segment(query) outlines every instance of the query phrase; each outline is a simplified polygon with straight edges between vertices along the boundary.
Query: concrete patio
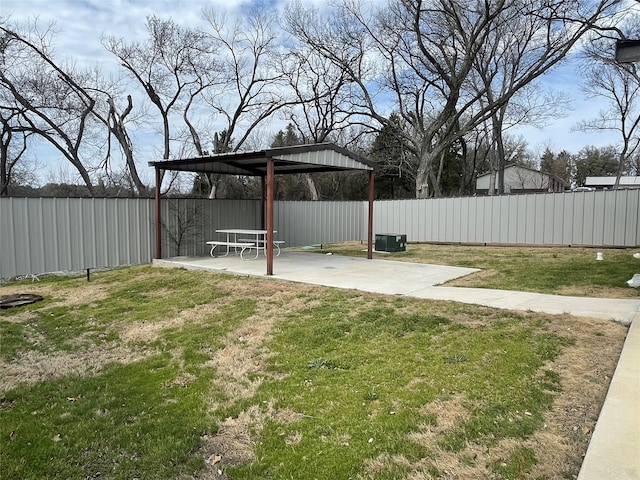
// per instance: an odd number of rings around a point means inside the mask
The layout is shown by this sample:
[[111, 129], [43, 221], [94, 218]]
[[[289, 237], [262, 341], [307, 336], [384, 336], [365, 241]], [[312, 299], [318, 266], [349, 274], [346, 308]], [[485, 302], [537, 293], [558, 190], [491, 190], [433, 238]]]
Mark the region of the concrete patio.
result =
[[[274, 259], [274, 274], [271, 278], [304, 283], [359, 290], [375, 293], [410, 296], [423, 299], [450, 300], [512, 310], [545, 312], [555, 314], [568, 313], [574, 315], [617, 321], [629, 325], [640, 308], [640, 299], [607, 299], [563, 296], [501, 290], [439, 286], [449, 281], [479, 271], [472, 268], [402, 262], [383, 259], [370, 260], [327, 253], [294, 252], [283, 250], [282, 254]], [[157, 266], [217, 271], [231, 274], [266, 277], [266, 259], [262, 255], [255, 259], [246, 257], [243, 261], [237, 254], [224, 257], [177, 257], [152, 261]]]

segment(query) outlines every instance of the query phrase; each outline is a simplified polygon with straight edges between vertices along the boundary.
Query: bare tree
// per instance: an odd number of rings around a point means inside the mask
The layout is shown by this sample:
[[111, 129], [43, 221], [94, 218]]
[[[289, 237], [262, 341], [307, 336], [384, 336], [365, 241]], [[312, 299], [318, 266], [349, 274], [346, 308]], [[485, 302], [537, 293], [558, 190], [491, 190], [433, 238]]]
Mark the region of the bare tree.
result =
[[[135, 114], [132, 95], [126, 95], [126, 100], [120, 100], [124, 95], [122, 91], [122, 79], [117, 79], [113, 81], [104, 79], [100, 71], [96, 69], [91, 77], [82, 86], [76, 85], [77, 90], [83, 94], [94, 99], [95, 103], [92, 114], [102, 127], [106, 127], [107, 131], [104, 158], [101, 166], [108, 176], [112, 177], [114, 150], [118, 149], [124, 161], [124, 169], [122, 173], [115, 173], [119, 184], [123, 181], [132, 187], [129, 191], [134, 191], [141, 196], [148, 195], [148, 189], [139, 176], [135, 159], [135, 147], [129, 134], [129, 122], [137, 123], [145, 113], [144, 109]], [[122, 102], [125, 107], [119, 107]], [[115, 145], [112, 143], [115, 138]]]
[[1, 51], [0, 88], [4, 99], [10, 98], [14, 105], [20, 108], [21, 131], [34, 133], [44, 139], [72, 164], [81, 177], [89, 192], [93, 192], [93, 184], [89, 172], [92, 168], [82, 151], [91, 135], [90, 126], [91, 114], [95, 103], [94, 99], [83, 95], [77, 91], [75, 81], [68, 82], [72, 76], [79, 77], [84, 76], [70, 65], [64, 69], [56, 64], [52, 59], [50, 46], [53, 34], [51, 26], [42, 32], [38, 31], [37, 24], [28, 25], [25, 31], [10, 26], [6, 22], [0, 23]]
[[20, 170], [20, 161], [24, 158], [27, 151], [27, 140], [30, 132], [25, 131], [23, 126], [20, 124], [22, 111], [18, 106], [10, 108], [4, 100], [0, 108], [0, 197], [9, 195], [9, 185], [15, 181], [15, 173]]
[[[332, 141], [336, 142], [340, 135], [351, 127], [351, 119], [353, 112], [348, 108], [349, 86], [345, 73], [329, 60], [315, 52], [306, 45], [298, 45], [281, 58], [281, 67], [293, 96], [295, 104], [288, 109], [286, 116], [289, 123], [287, 130], [294, 127], [297, 134], [296, 142], [305, 144]], [[311, 174], [301, 174], [313, 201], [320, 198], [316, 182]]]
[[[440, 195], [436, 163], [449, 148], [471, 130], [491, 117], [517, 93], [561, 61], [581, 37], [597, 22], [620, 4], [621, 0], [600, 0], [591, 2], [531, 0], [476, 0], [472, 1], [442, 0], [427, 3], [419, 0], [400, 0], [377, 12], [367, 12], [358, 1], [344, 0], [331, 18], [324, 19], [311, 9], [304, 9], [300, 3], [294, 4], [286, 11], [286, 28], [300, 41], [308, 44], [345, 71], [353, 87], [353, 108], [366, 113], [382, 125], [390, 121], [380, 98], [393, 97], [393, 107], [408, 125], [407, 141], [418, 162], [416, 177], [416, 195], [421, 198]], [[492, 41], [495, 31], [514, 19], [520, 18], [533, 34], [526, 48], [526, 63], [506, 85], [506, 89], [495, 90], [495, 98], [487, 97], [487, 87], [471, 83], [478, 55], [483, 54], [490, 44], [492, 49], [502, 48], [503, 42]]]
[[127, 173], [139, 194], [146, 194], [146, 187], [140, 179], [135, 164], [133, 146], [125, 123], [133, 108], [132, 98], [128, 95], [126, 107], [121, 111], [116, 107], [117, 84], [105, 81], [100, 70], [80, 70], [72, 66], [59, 63], [53, 56], [49, 46], [54, 32], [50, 28], [41, 34], [35, 25], [25, 34], [13, 29], [1, 27], [9, 46], [13, 43], [17, 48], [3, 55], [3, 62], [8, 60], [12, 63], [0, 77], [0, 83], [4, 88], [2, 97], [11, 101], [20, 109], [19, 117], [21, 124], [20, 131], [26, 134], [34, 134], [43, 137], [67, 158], [79, 172], [89, 191], [93, 193], [93, 183], [89, 172], [99, 169], [100, 165], [90, 164], [87, 158], [98, 158], [100, 151], [104, 151], [105, 159], [102, 165], [108, 170], [113, 152], [111, 137], [115, 138], [126, 164]]
[[181, 255], [183, 247], [192, 243], [204, 227], [206, 217], [201, 204], [186, 201], [179, 199], [171, 199], [167, 200], [168, 206], [169, 219], [166, 223], [163, 221], [162, 226], [168, 237], [172, 245], [175, 247], [177, 255]]
[[[220, 74], [216, 83], [203, 90], [202, 94], [206, 110], [213, 112], [217, 125], [222, 125], [222, 129], [215, 130], [215, 136], [209, 139], [215, 153], [241, 150], [264, 121], [293, 102], [288, 96], [283, 74], [277, 62], [278, 40], [279, 33], [275, 17], [265, 9], [254, 9], [235, 21], [230, 21], [222, 11], [210, 8], [204, 10], [203, 14], [207, 24], [205, 34], [216, 54], [216, 64]], [[219, 191], [220, 175], [207, 177], [211, 188], [209, 197], [214, 199]]]
[[279, 33], [276, 29], [276, 18], [265, 10], [257, 9], [249, 12], [234, 23], [228, 22], [226, 16], [216, 10], [208, 9], [203, 12], [208, 25], [207, 35], [219, 52], [219, 62], [221, 70], [225, 76], [222, 88], [209, 89], [204, 95], [205, 102], [215, 113], [224, 119], [223, 129], [225, 136], [219, 139], [221, 149], [237, 150], [242, 148], [253, 132], [262, 122], [280, 110], [295, 102], [289, 97], [283, 73], [276, 60]]
[[[505, 150], [503, 132], [512, 126], [525, 123], [542, 126], [551, 119], [562, 115], [561, 109], [569, 104], [561, 94], [546, 94], [540, 90], [534, 80], [517, 87], [517, 83], [522, 81], [537, 60], [542, 43], [539, 39], [541, 22], [531, 21], [531, 17], [521, 14], [521, 10], [506, 8], [498, 12], [498, 18], [493, 22], [495, 26], [489, 33], [473, 60], [474, 66], [470, 76], [471, 94], [477, 94], [480, 112], [485, 109], [491, 113], [489, 119], [491, 138], [491, 173], [497, 172], [497, 194], [504, 193]], [[490, 188], [490, 195], [495, 191]]]
[[350, 127], [350, 121], [355, 112], [349, 110], [349, 81], [344, 71], [325, 57], [317, 53], [304, 44], [293, 47], [282, 59], [282, 69], [285, 74], [287, 82], [295, 100], [295, 104], [287, 114], [287, 118], [295, 127], [303, 143], [320, 143], [338, 135], [342, 131]]
[[199, 92], [202, 83], [200, 63], [208, 54], [208, 47], [203, 33], [197, 30], [179, 26], [172, 19], [164, 20], [152, 15], [147, 17], [146, 26], [148, 37], [147, 42], [127, 42], [122, 38], [108, 37], [103, 42], [106, 49], [117, 57], [125, 71], [142, 87], [150, 101], [157, 109], [161, 118], [163, 142], [162, 159], [169, 159], [171, 154], [171, 144], [172, 138], [170, 116], [174, 109], [180, 108], [187, 104], [186, 95], [193, 86]]
[[584, 61], [581, 71], [584, 82], [583, 88], [589, 97], [606, 99], [609, 108], [600, 111], [597, 117], [580, 122], [577, 127], [584, 131], [613, 131], [619, 133], [620, 145], [618, 152], [618, 167], [614, 189], [618, 189], [621, 176], [628, 170], [632, 170], [632, 160], [640, 151], [640, 71], [635, 63], [620, 64], [614, 60], [615, 39], [640, 38], [640, 14], [635, 14], [619, 26], [614, 37], [609, 33], [598, 33], [597, 37], [587, 44], [584, 51]]

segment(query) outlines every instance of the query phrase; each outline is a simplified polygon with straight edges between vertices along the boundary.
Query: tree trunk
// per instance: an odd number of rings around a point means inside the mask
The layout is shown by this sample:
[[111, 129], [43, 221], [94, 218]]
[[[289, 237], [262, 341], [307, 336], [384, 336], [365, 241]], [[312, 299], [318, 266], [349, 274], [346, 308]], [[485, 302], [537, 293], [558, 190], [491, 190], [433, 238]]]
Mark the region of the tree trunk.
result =
[[502, 112], [498, 112], [492, 117], [493, 129], [493, 137], [496, 165], [498, 174], [497, 179], [497, 191], [498, 195], [502, 195], [505, 193], [504, 188], [505, 152], [502, 131]]
[[8, 196], [8, 186], [9, 180], [7, 168], [8, 156], [8, 143], [6, 146], [4, 140], [0, 145], [0, 196]]
[[0, 141], [0, 196], [8, 196], [8, 186], [10, 178], [10, 168], [8, 168], [9, 162], [9, 147], [12, 137], [12, 131], [7, 122], [3, 122], [3, 126]]
[[210, 199], [214, 199], [218, 198], [218, 189], [220, 181], [220, 174], [204, 174], [210, 189], [208, 197]]
[[428, 178], [429, 172], [424, 162], [420, 162], [416, 176], [416, 198], [420, 199], [424, 199], [429, 198], [429, 193]]
[[110, 96], [108, 100], [110, 108], [110, 113], [113, 124], [108, 126], [118, 141], [124, 154], [131, 179], [139, 196], [145, 196], [147, 192], [147, 188], [141, 180], [138, 174], [134, 159], [133, 146], [127, 132], [124, 120], [133, 108], [131, 95], [128, 95], [128, 103], [127, 107], [123, 113], [119, 114], [116, 109], [115, 103]]
[[305, 179], [308, 187], [310, 196], [312, 201], [315, 201], [319, 200], [319, 196], [316, 185], [313, 179], [310, 174], [307, 173], [303, 175]]
[[620, 181], [622, 176], [625, 161], [626, 157], [626, 144], [625, 147], [619, 156], [619, 163], [617, 171], [616, 178], [613, 189], [618, 190], [620, 185]]

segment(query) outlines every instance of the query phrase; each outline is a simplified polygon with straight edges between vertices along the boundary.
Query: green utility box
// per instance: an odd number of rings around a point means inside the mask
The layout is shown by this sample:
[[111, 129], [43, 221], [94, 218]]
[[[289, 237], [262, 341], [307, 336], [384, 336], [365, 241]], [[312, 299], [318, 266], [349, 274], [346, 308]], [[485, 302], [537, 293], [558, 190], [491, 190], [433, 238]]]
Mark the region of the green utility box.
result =
[[406, 251], [407, 238], [406, 234], [375, 234], [375, 251], [393, 252], [397, 252]]

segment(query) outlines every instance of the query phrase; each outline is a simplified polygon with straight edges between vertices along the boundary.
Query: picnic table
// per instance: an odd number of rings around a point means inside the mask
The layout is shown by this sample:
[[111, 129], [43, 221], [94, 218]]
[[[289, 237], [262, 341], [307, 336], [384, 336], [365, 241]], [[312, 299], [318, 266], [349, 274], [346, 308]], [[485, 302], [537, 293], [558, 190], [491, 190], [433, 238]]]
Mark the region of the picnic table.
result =
[[[219, 246], [226, 246], [225, 256], [229, 254], [231, 248], [240, 253], [241, 259], [244, 259], [243, 255], [246, 249], [255, 249], [256, 253], [254, 258], [258, 258], [261, 249], [266, 256], [266, 247], [267, 241], [266, 239], [268, 231], [260, 229], [217, 229], [216, 233], [226, 234], [226, 241], [209, 241], [205, 243], [211, 246], [210, 254], [213, 258], [215, 248]], [[274, 240], [273, 243], [277, 251], [276, 256], [280, 255], [280, 244], [285, 242], [281, 240]], [[274, 229], [273, 233], [278, 233]]]

